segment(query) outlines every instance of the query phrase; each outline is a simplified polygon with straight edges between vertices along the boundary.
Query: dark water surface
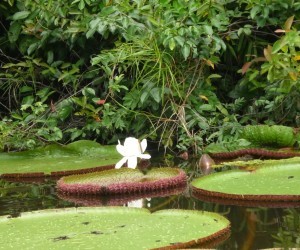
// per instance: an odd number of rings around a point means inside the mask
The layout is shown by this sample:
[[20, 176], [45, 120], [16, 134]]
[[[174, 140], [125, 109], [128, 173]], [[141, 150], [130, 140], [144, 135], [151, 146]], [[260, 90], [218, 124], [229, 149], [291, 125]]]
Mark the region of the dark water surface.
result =
[[[43, 182], [29, 183], [17, 183], [4, 180], [0, 180], [0, 215], [7, 215], [18, 216], [19, 213], [29, 211], [52, 208], [58, 208], [80, 206], [108, 206], [112, 205], [129, 206], [142, 206], [154, 211], [165, 209], [181, 209], [202, 210], [216, 212], [223, 215], [231, 221], [231, 237], [216, 248], [221, 249], [249, 249], [280, 248], [286, 249], [300, 247], [300, 211], [299, 204], [295, 203], [290, 203], [272, 204], [276, 207], [266, 207], [271, 204], [252, 204], [226, 205], [224, 201], [205, 202], [191, 196], [190, 190], [186, 190], [182, 193], [178, 195], [170, 194], [157, 194], [165, 197], [156, 197], [149, 199], [141, 199], [135, 204], [125, 197], [119, 197], [114, 199], [92, 198], [86, 197], [82, 199], [71, 197], [59, 197], [56, 191], [54, 180], [44, 180]], [[188, 169], [189, 176], [198, 175], [196, 168], [192, 169]]]

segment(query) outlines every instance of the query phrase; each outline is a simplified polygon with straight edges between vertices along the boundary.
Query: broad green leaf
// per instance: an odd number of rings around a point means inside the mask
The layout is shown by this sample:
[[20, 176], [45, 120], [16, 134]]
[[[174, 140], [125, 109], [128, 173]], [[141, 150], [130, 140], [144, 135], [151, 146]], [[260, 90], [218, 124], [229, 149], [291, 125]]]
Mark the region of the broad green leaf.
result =
[[78, 3], [78, 7], [81, 11], [82, 10], [85, 8], [85, 1], [84, 0], [80, 0], [79, 5]]
[[[58, 110], [58, 117], [63, 121], [67, 118], [69, 117], [73, 110], [72, 106], [67, 106], [63, 107], [59, 109]], [[73, 139], [72, 140], [73, 142]]]
[[272, 51], [273, 54], [276, 53], [284, 47], [284, 46], [288, 43], [284, 40], [281, 39], [277, 41], [273, 44]]
[[146, 92], [143, 92], [140, 98], [142, 104], [143, 104], [149, 95], [148, 92], [144, 91]]
[[32, 96], [27, 96], [25, 97], [24, 97], [22, 101], [22, 105], [29, 105], [33, 104], [34, 101], [34, 97]]
[[156, 87], [152, 89], [151, 88], [150, 94], [157, 103], [159, 103], [161, 100], [161, 89], [157, 87]]
[[190, 53], [190, 46], [187, 44], [185, 44], [182, 49], [183, 50], [181, 50], [185, 60], [189, 57]]
[[178, 168], [169, 168], [165, 167], [163, 168], [155, 168], [150, 170], [145, 174], [138, 169], [124, 168], [118, 169], [114, 169], [98, 172], [68, 176], [61, 178], [57, 183], [57, 188], [60, 192], [68, 194], [79, 195], [93, 194], [106, 195], [144, 193], [152, 191], [167, 190], [186, 186], [187, 182], [187, 177], [184, 171]]
[[36, 43], [32, 43], [27, 50], [28, 55], [32, 54], [37, 48], [38, 48], [39, 44], [37, 41]]
[[21, 12], [16, 12], [12, 17], [13, 20], [19, 20], [27, 18], [30, 13], [30, 11], [19, 11]]
[[213, 30], [211, 26], [207, 25], [203, 25], [203, 28], [206, 34], [210, 36], [213, 35]]
[[166, 247], [169, 248], [185, 248], [200, 243], [204, 244], [209, 241], [218, 241], [218, 237], [225, 235], [228, 237], [230, 230], [230, 222], [224, 217], [216, 213], [203, 211], [179, 210], [161, 210], [151, 214], [147, 209], [121, 207], [88, 207], [84, 208], [75, 208], [44, 210], [22, 213], [19, 217], [11, 218], [4, 216], [0, 217], [0, 236], [2, 245], [7, 249], [50, 249], [54, 250], [59, 249], [84, 249], [119, 250], [127, 249], [134, 250], [149, 249]]
[[20, 89], [20, 93], [30, 92], [33, 91], [33, 87], [29, 86], [22, 86]]
[[21, 23], [17, 21], [18, 22], [14, 22], [10, 25], [8, 33], [8, 38], [11, 43], [16, 42], [18, 40], [20, 32], [21, 32], [22, 28], [22, 27]]
[[298, 157], [289, 159], [262, 161], [258, 160], [247, 162], [241, 162], [243, 161], [226, 163], [223, 165], [232, 166], [240, 166], [245, 168], [245, 170], [230, 170], [211, 174], [194, 180], [191, 184], [195, 193], [201, 193], [205, 195], [216, 196], [220, 197], [247, 200], [267, 200], [271, 201], [280, 200], [289, 200], [300, 201], [300, 191], [299, 187], [300, 171], [300, 162]]
[[94, 94], [96, 94], [94, 89], [92, 88], [87, 87], [82, 90], [82, 94], [85, 96], [92, 96], [92, 97], [96, 95]]
[[76, 170], [81, 170], [114, 164], [119, 160], [120, 156], [118, 152], [116, 151], [115, 146], [102, 146], [96, 142], [83, 140], [72, 143], [65, 146], [55, 145], [50, 145], [46, 147], [28, 151], [7, 153], [0, 153], [0, 175], [11, 174], [17, 174], [29, 176], [34, 173], [51, 174], [49, 173], [59, 171], [66, 172]]
[[185, 42], [185, 38], [180, 36], [175, 36], [174, 38], [178, 44], [182, 47], [183, 47]]
[[174, 49], [176, 46], [175, 40], [176, 39], [172, 38], [170, 39], [169, 40], [169, 46], [170, 50], [174, 50]]
[[251, 9], [250, 14], [251, 18], [254, 19], [255, 18], [257, 14], [261, 12], [261, 6], [257, 5], [255, 6]]
[[109, 7], [104, 7], [101, 11], [101, 15], [103, 16], [107, 16], [115, 12], [116, 11], [116, 7], [112, 6], [107, 6]]

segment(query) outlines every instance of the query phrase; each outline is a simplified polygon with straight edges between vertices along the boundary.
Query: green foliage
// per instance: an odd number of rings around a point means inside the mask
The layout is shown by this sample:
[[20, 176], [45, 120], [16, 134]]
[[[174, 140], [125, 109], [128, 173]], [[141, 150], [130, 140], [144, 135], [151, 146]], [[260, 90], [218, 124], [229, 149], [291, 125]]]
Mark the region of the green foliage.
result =
[[[126, 1], [116, 0], [110, 1], [80, 0], [35, 1], [5, 0], [0, 5], [1, 21], [0, 50], [0, 93], [2, 110], [0, 114], [1, 122], [0, 146], [6, 150], [31, 148], [46, 143], [56, 141], [64, 143], [82, 138], [95, 139], [102, 143], [115, 143], [119, 138], [131, 135], [138, 137], [147, 137], [170, 149], [201, 151], [204, 145], [216, 141], [230, 143], [241, 125], [248, 123], [280, 123], [297, 124], [299, 103], [298, 78], [298, 36], [297, 25], [290, 30], [293, 20], [286, 21], [287, 30], [281, 38], [274, 31], [293, 14], [296, 21], [300, 16], [300, 5], [292, 1], [286, 1], [220, 0], [213, 1], [177, 0]], [[260, 67], [258, 63], [241, 67], [253, 59], [257, 62], [269, 57]], [[236, 73], [241, 68], [245, 75]]]
[[[299, 72], [299, 44], [300, 34], [296, 27], [292, 26], [294, 20], [294, 16], [290, 16], [285, 22], [282, 29], [275, 30], [275, 32], [282, 35], [271, 45], [266, 46], [262, 52], [264, 57], [258, 57], [247, 63], [243, 66], [242, 71], [245, 75], [245, 76], [240, 83], [243, 86], [247, 85], [250, 92], [262, 91], [262, 95], [256, 97], [256, 99], [250, 107], [250, 113], [256, 113], [258, 122], [265, 120], [267, 123], [272, 124], [280, 122], [281, 123], [291, 124], [295, 126], [299, 125], [298, 117], [299, 113]], [[259, 64], [256, 62], [263, 62]]]

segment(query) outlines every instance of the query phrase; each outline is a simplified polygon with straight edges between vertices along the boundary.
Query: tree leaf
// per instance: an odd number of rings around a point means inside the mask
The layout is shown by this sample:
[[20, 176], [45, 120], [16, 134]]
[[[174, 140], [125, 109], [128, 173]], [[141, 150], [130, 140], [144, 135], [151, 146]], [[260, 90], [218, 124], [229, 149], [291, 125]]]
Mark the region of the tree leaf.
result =
[[190, 46], [187, 44], [185, 44], [182, 49], [183, 50], [181, 50], [185, 60], [189, 57], [190, 53]]
[[252, 64], [252, 62], [246, 62], [242, 67], [241, 71], [243, 75], [244, 74], [248, 71], [248, 70]]
[[206, 34], [210, 36], [214, 35], [213, 34], [213, 30], [212, 27], [208, 25], [204, 25], [203, 28]]
[[174, 49], [176, 46], [175, 39], [173, 38], [172, 37], [169, 41], [169, 46], [170, 50], [174, 50]]
[[140, 98], [141, 103], [143, 104], [147, 98], [148, 96], [148, 92], [144, 91], [146, 92], [143, 92]]
[[16, 42], [18, 40], [20, 32], [21, 32], [22, 27], [21, 23], [17, 21], [18, 22], [13, 22], [9, 28], [8, 37], [9, 41], [12, 43]]
[[264, 55], [267, 60], [270, 61], [272, 60], [272, 46], [268, 45], [267, 48], [264, 48]]
[[161, 89], [157, 87], [153, 88], [150, 92], [150, 93], [154, 100], [158, 103], [161, 101]]
[[19, 20], [27, 18], [30, 13], [30, 11], [19, 11], [21, 12], [16, 12], [12, 17], [13, 20]]
[[257, 5], [255, 6], [251, 9], [250, 14], [250, 15], [253, 20], [260, 11], [261, 13], [261, 6]]
[[289, 31], [290, 30], [294, 20], [294, 15], [290, 17], [286, 20], [286, 21], [284, 25], [284, 29], [285, 31]]

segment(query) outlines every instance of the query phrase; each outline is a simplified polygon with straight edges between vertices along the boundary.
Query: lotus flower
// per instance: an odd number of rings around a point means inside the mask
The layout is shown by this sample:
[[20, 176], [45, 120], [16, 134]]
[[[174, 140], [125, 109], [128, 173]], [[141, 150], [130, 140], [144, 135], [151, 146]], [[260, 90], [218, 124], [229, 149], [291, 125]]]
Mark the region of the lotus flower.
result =
[[118, 145], [116, 147], [117, 150], [123, 157], [115, 166], [116, 169], [119, 169], [123, 164], [127, 163], [128, 168], [136, 168], [137, 164], [137, 158], [148, 159], [152, 157], [148, 154], [144, 154], [142, 153], [146, 150], [147, 144], [147, 140], [143, 139], [141, 142], [137, 139], [133, 137], [129, 137], [125, 139], [124, 145], [121, 145], [120, 141], [118, 141]]

